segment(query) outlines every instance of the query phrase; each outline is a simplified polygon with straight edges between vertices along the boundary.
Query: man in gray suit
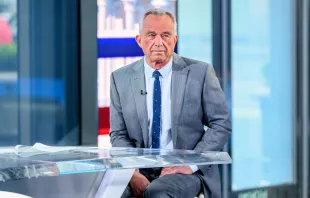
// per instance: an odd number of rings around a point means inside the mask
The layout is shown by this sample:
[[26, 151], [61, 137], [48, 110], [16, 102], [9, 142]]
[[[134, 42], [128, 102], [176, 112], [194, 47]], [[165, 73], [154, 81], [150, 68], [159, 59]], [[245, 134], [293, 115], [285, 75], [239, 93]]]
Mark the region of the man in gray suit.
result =
[[[145, 55], [142, 59], [111, 73], [111, 97], [110, 116], [111, 128], [110, 133], [112, 147], [160, 148], [165, 149], [180, 149], [201, 151], [221, 151], [231, 133], [231, 124], [224, 94], [212, 66], [206, 63], [182, 57], [173, 52], [177, 41], [175, 17], [169, 12], [159, 9], [152, 9], [145, 13], [140, 24], [140, 34], [136, 36], [136, 41], [142, 49]], [[194, 166], [168, 167], [160, 169], [142, 169], [135, 171], [128, 187], [122, 197], [134, 196], [155, 197], [195, 197], [202, 191], [206, 197], [216, 198], [221, 197], [221, 187], [218, 166], [212, 165], [208, 166]], [[207, 131], [203, 126], [208, 126]]]

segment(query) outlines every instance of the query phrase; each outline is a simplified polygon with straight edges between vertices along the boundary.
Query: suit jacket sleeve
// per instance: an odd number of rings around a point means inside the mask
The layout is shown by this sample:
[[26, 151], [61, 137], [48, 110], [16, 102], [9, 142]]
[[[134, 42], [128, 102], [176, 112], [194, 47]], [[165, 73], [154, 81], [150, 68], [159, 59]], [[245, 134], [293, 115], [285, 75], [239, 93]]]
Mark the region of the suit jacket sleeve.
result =
[[113, 148], [114, 147], [134, 147], [134, 144], [130, 140], [124, 119], [121, 105], [120, 98], [115, 81], [113, 73], [112, 72], [110, 79], [110, 95], [111, 99], [110, 108], [110, 140]]
[[213, 67], [209, 65], [206, 72], [205, 80], [203, 90], [202, 101], [203, 113], [204, 121], [209, 128], [207, 129], [199, 143], [195, 146], [195, 150], [202, 151], [221, 151], [224, 145], [227, 141], [231, 134], [231, 121], [230, 121], [228, 108], [226, 102], [224, 93], [221, 88], [218, 80], [215, 74]]

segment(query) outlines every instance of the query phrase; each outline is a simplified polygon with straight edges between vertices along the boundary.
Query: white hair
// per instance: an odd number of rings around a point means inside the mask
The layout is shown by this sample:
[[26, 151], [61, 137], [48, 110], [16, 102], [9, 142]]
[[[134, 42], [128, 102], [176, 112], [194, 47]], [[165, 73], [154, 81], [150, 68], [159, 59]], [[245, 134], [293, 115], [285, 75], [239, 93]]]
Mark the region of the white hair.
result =
[[150, 9], [146, 12], [145, 13], [139, 23], [139, 31], [140, 35], [142, 34], [143, 26], [144, 19], [149, 15], [151, 15], [162, 16], [167, 15], [173, 20], [174, 24], [174, 30], [176, 34], [177, 32], [177, 23], [175, 17], [171, 12], [158, 8], [153, 8], [151, 9]]

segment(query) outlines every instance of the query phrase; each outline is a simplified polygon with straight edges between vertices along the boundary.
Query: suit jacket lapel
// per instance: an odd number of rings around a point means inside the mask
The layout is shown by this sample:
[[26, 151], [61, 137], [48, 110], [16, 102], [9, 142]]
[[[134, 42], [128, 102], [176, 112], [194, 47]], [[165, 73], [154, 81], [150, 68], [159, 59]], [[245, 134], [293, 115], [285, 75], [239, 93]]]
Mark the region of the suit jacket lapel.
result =
[[173, 57], [172, 73], [171, 102], [171, 119], [172, 121], [171, 126], [173, 145], [175, 149], [176, 147], [177, 133], [177, 128], [179, 121], [183, 104], [185, 90], [189, 68], [182, 58], [176, 54], [174, 54]]
[[143, 57], [141, 60], [137, 62], [135, 66], [133, 67], [133, 71], [131, 77], [131, 85], [134, 97], [136, 109], [138, 114], [138, 118], [141, 126], [143, 139], [145, 148], [146, 147], [148, 147], [148, 118], [146, 102], [146, 96], [141, 94], [141, 90], [146, 90], [145, 81], [144, 68], [144, 64]]

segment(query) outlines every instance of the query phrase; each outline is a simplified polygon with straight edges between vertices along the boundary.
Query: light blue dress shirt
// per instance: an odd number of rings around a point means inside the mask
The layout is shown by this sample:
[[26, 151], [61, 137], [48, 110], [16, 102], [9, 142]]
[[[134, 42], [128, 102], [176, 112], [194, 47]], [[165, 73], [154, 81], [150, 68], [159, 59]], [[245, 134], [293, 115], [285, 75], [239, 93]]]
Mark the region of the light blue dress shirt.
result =
[[[173, 146], [171, 130], [171, 90], [172, 68], [172, 58], [167, 64], [159, 70], [157, 70], [161, 73], [161, 77], [159, 78], [161, 87], [161, 97], [162, 95], [161, 102], [162, 106], [161, 111], [161, 124], [160, 145], [160, 149], [173, 149]], [[145, 56], [144, 59], [144, 68], [146, 87], [146, 91], [148, 119], [149, 139], [149, 143], [148, 147], [151, 148], [152, 139], [152, 135], [151, 130], [152, 130], [153, 108], [153, 95], [154, 77], [151, 76], [155, 70], [150, 66], [146, 63]], [[194, 165], [190, 166], [193, 172], [196, 172], [198, 169], [198, 167]]]

